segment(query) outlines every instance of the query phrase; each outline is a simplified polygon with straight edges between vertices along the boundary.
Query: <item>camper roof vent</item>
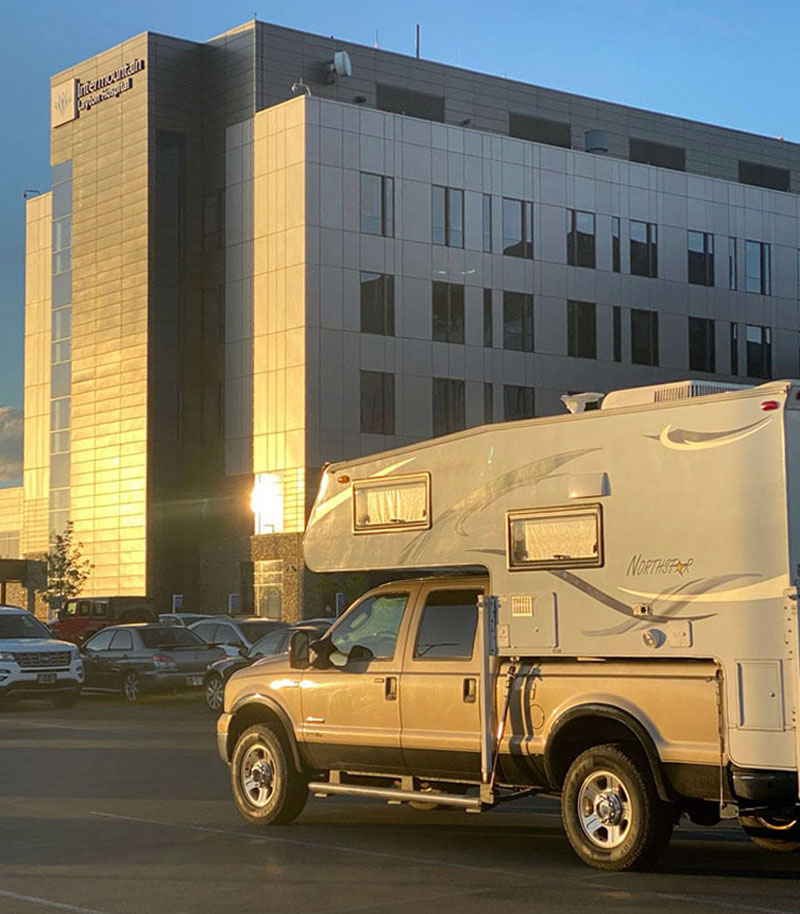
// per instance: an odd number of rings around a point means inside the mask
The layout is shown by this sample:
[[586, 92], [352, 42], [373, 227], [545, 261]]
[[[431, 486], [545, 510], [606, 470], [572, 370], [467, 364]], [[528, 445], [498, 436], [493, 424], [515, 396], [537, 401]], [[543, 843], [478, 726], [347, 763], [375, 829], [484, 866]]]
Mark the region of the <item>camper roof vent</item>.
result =
[[621, 408], [678, 401], [698, 397], [751, 388], [751, 385], [710, 381], [685, 380], [684, 381], [619, 390], [608, 393], [602, 401], [601, 409]]

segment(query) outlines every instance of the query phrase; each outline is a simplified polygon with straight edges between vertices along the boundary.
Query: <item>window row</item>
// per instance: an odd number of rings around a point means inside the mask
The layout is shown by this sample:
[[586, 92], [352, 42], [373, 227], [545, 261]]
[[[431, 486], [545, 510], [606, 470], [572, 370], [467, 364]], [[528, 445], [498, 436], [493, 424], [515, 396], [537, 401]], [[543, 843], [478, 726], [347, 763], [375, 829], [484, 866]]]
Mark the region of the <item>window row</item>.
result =
[[[395, 375], [391, 373], [361, 370], [360, 375], [360, 429], [362, 433], [395, 435]], [[460, 379], [432, 378], [432, 396], [433, 436], [439, 436], [467, 428], [466, 419], [465, 381]], [[513, 420], [533, 417], [535, 410], [535, 396], [533, 387], [510, 385], [503, 385], [503, 420]], [[489, 423], [495, 421], [494, 408], [494, 387], [490, 381], [483, 384], [483, 404], [484, 422]]]

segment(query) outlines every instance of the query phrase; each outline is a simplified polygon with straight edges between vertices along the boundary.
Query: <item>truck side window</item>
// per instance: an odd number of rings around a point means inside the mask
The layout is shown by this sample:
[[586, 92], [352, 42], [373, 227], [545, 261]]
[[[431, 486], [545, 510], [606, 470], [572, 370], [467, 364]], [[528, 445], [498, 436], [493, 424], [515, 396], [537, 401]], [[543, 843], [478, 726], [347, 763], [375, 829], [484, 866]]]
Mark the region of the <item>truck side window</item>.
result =
[[370, 649], [376, 659], [390, 659], [394, 656], [398, 633], [409, 596], [408, 592], [397, 594], [381, 594], [369, 597], [351, 610], [331, 632], [330, 639], [336, 649], [347, 656], [355, 645], [359, 645]]
[[472, 656], [478, 617], [477, 602], [480, 591], [468, 590], [455, 590], [451, 591], [433, 591], [428, 595], [422, 615], [417, 636], [414, 652], [414, 659], [438, 660], [445, 659], [459, 660], [468, 659]]

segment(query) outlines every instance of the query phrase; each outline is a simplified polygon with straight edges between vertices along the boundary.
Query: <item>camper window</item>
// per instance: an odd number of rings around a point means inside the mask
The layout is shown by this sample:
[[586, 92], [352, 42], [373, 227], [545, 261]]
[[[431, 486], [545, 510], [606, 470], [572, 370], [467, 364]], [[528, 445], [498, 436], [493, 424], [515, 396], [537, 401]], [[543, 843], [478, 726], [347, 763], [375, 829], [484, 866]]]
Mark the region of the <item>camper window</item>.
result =
[[508, 564], [511, 569], [582, 566], [598, 566], [603, 564], [602, 533], [602, 518], [600, 505], [571, 509], [550, 509], [515, 512], [508, 515]]
[[430, 478], [427, 473], [419, 476], [357, 481], [353, 483], [354, 532], [382, 532], [399, 529], [426, 529], [430, 527]]

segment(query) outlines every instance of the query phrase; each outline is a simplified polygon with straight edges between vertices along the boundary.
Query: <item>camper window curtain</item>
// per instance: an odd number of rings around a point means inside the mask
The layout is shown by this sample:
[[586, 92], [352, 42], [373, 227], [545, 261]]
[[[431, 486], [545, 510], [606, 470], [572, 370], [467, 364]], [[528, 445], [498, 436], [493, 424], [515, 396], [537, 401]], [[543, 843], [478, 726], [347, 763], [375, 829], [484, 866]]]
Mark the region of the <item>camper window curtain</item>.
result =
[[353, 487], [354, 503], [354, 526], [356, 531], [364, 531], [429, 526], [429, 481], [427, 475], [420, 477], [374, 481], [355, 482]]

